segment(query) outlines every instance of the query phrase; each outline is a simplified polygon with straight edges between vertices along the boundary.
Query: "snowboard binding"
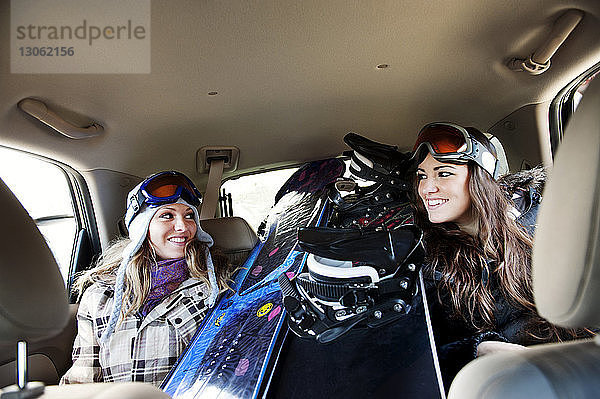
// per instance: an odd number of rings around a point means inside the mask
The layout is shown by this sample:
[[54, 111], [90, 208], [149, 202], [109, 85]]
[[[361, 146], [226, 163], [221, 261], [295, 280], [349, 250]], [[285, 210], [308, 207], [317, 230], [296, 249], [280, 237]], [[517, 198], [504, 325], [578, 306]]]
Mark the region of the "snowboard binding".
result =
[[417, 291], [417, 279], [424, 254], [421, 230], [412, 224], [413, 214], [409, 199], [412, 187], [409, 181], [410, 155], [399, 152], [396, 147], [378, 143], [350, 132], [343, 140], [353, 149], [350, 171], [354, 176], [373, 183], [363, 188], [350, 178], [338, 178], [327, 193], [334, 210], [327, 227], [301, 228], [298, 233], [298, 242], [301, 249], [309, 253], [307, 261], [308, 271], [291, 278], [284, 273], [278, 279], [284, 296], [283, 303], [287, 311], [289, 328], [300, 337], [312, 337], [321, 343], [329, 342], [341, 336], [355, 326], [379, 327], [395, 320], [409, 312]]
[[394, 190], [411, 190], [411, 185], [407, 177], [407, 173], [412, 163], [410, 153], [401, 153], [396, 146], [392, 146], [376, 142], [354, 133], [348, 133], [344, 138], [344, 142], [353, 149], [350, 168], [351, 173], [356, 176], [364, 179], [385, 185]]
[[[299, 233], [300, 247], [310, 252], [307, 262], [308, 271], [291, 279], [284, 273], [278, 278], [284, 298], [283, 302], [289, 316], [288, 321], [291, 330], [300, 337], [312, 337], [322, 344], [334, 340], [359, 324], [372, 328], [381, 326], [398, 319], [410, 311], [413, 298], [418, 289], [417, 280], [424, 253], [422, 243], [422, 232], [415, 225], [403, 225], [392, 231], [374, 231], [366, 233], [357, 230], [331, 234], [333, 229], [304, 229]], [[326, 244], [318, 247], [304, 242], [302, 238], [323, 239]]]
[[[344, 228], [357, 227], [363, 228], [370, 227], [384, 226], [388, 229], [411, 221], [412, 211], [408, 206], [410, 193], [412, 189], [410, 181], [410, 153], [400, 153], [396, 147], [378, 143], [353, 133], [348, 133], [343, 140], [353, 149], [349, 169], [353, 176], [364, 181], [371, 182], [369, 186], [360, 186], [353, 178], [339, 178], [328, 193], [329, 200], [333, 203], [335, 212], [329, 223], [330, 227]], [[396, 220], [390, 225], [373, 222], [381, 218]]]

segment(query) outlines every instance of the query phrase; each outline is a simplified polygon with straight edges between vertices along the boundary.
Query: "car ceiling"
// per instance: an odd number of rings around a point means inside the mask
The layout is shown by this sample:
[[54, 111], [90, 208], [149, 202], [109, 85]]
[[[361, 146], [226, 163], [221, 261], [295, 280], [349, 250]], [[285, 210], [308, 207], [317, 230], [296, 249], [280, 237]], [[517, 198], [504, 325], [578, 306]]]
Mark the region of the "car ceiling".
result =
[[[241, 150], [237, 173], [335, 155], [346, 149], [341, 138], [350, 130], [408, 150], [420, 126], [433, 120], [449, 120], [486, 129], [522, 106], [550, 100], [561, 87], [600, 60], [600, 1], [521, 0], [413, 1], [151, 1], [151, 74], [10, 74], [10, 1], [0, 2], [0, 55], [0, 144], [21, 149], [62, 161], [81, 171], [108, 169], [142, 177], [160, 169], [178, 169], [201, 182], [203, 178], [196, 170], [196, 151], [203, 146], [236, 146]], [[509, 70], [505, 65], [511, 57], [527, 57], [544, 41], [557, 17], [570, 7], [585, 11], [584, 19], [552, 59], [552, 68], [539, 77]], [[27, 96], [41, 99], [69, 121], [85, 125], [93, 120], [106, 127], [102, 136], [85, 140], [71, 140], [61, 136], [17, 110], [16, 103]], [[388, 64], [389, 68], [377, 69], [378, 64]]]

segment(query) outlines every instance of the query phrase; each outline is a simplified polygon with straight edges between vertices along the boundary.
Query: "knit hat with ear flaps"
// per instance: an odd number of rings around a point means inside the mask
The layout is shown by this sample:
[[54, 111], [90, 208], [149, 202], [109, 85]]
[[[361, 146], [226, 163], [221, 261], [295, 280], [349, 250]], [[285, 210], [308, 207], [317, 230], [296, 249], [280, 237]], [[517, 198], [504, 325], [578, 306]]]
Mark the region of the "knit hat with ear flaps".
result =
[[[118, 269], [114, 288], [113, 307], [107, 326], [100, 339], [103, 342], [107, 343], [114, 331], [122, 309], [125, 274], [127, 266], [133, 257], [139, 250], [147, 236], [149, 225], [151, 220], [161, 206], [149, 206], [143, 203], [136, 214], [136, 207], [132, 206], [132, 198], [139, 190], [143, 182], [129, 192], [127, 199], [128, 208], [125, 216], [125, 220], [129, 233], [130, 242], [123, 251], [121, 264]], [[211, 236], [202, 229], [199, 220], [199, 214], [197, 208], [191, 205], [182, 198], [180, 198], [175, 202], [189, 206], [194, 211], [194, 218], [197, 228], [196, 237], [198, 240], [207, 244], [205, 253], [208, 276], [211, 287], [211, 292], [207, 300], [207, 304], [210, 308], [215, 304], [219, 291], [211, 255], [209, 249], [214, 242]]]

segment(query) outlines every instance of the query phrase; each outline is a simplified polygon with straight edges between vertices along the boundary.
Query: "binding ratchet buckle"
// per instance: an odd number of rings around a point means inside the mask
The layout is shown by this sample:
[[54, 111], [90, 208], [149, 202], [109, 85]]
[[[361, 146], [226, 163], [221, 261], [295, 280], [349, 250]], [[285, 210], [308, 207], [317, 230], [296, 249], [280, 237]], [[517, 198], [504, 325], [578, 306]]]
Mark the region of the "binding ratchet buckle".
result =
[[[291, 279], [284, 273], [278, 279], [283, 295], [283, 302], [288, 315], [288, 324], [291, 330], [300, 337], [313, 338], [322, 343], [331, 342], [359, 324], [372, 328], [378, 327], [396, 320], [410, 311], [413, 299], [418, 289], [417, 281], [423, 256], [422, 233], [411, 224], [396, 230], [405, 233], [394, 237], [409, 241], [411, 245], [397, 245], [396, 250], [404, 249], [403, 253], [395, 253], [393, 268], [388, 256], [380, 267], [361, 261], [348, 261], [322, 257], [313, 253], [309, 254], [307, 260], [308, 272], [300, 274]], [[392, 232], [381, 231], [382, 240], [387, 232], [390, 236]], [[337, 256], [329, 250], [328, 255]]]

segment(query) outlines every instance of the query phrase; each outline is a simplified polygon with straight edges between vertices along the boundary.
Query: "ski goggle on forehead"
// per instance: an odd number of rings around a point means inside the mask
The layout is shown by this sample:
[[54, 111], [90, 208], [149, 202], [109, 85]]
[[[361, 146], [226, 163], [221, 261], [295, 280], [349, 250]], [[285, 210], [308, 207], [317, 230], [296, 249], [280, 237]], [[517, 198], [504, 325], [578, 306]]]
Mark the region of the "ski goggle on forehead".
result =
[[489, 173], [494, 178], [496, 178], [498, 160], [496, 156], [489, 150], [465, 128], [455, 124], [443, 122], [435, 122], [427, 125], [421, 129], [413, 149], [413, 159], [417, 157], [421, 152], [422, 148], [425, 146], [434, 158], [440, 162], [461, 163], [472, 161], [476, 163]]
[[201, 201], [201, 195], [191, 180], [182, 173], [174, 171], [160, 172], [149, 177], [142, 182], [137, 191], [130, 196], [130, 201], [135, 209], [132, 211], [137, 212], [142, 205], [146, 204], [151, 207], [154, 207], [176, 202], [181, 198], [191, 205], [196, 206], [200, 205]]

